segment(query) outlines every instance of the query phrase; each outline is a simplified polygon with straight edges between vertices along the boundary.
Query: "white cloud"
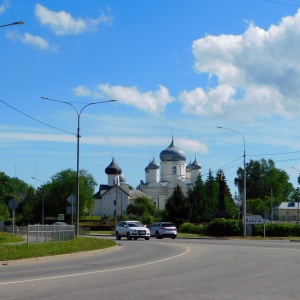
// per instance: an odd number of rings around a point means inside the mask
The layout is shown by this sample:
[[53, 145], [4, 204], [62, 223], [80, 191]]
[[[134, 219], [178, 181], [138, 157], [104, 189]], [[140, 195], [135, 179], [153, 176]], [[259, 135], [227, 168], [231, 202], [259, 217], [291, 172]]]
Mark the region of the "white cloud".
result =
[[183, 91], [179, 96], [185, 113], [191, 113], [209, 117], [221, 117], [251, 122], [255, 119], [277, 116], [291, 118], [299, 114], [300, 106], [299, 100], [300, 96], [300, 58], [299, 54], [300, 40], [300, 9], [296, 15], [283, 18], [277, 26], [273, 25], [267, 30], [258, 27], [251, 22], [243, 35], [228, 35], [212, 36], [208, 35], [194, 42], [192, 47], [195, 60], [195, 71], [201, 73], [208, 73], [210, 78], [217, 78], [217, 84], [208, 89], [198, 88], [191, 91]]
[[100, 16], [98, 18], [92, 19], [75, 18], [69, 13], [65, 11], [54, 12], [45, 7], [40, 4], [36, 4], [35, 10], [35, 14], [38, 19], [42, 25], [49, 26], [53, 30], [55, 34], [60, 35], [75, 35], [80, 34], [87, 31], [97, 31], [97, 26], [101, 23], [111, 24], [112, 20], [112, 17], [106, 15], [102, 12], [100, 12]]
[[124, 104], [133, 106], [140, 110], [148, 112], [152, 114], [157, 114], [162, 112], [165, 108], [167, 104], [172, 102], [174, 99], [170, 94], [167, 88], [161, 85], [158, 85], [159, 89], [155, 91], [141, 92], [135, 87], [111, 86], [108, 84], [99, 84], [96, 89], [97, 90], [92, 91], [87, 88], [88, 87], [80, 86], [74, 89], [75, 94], [78, 96], [86, 96], [93, 95], [94, 98], [99, 98], [116, 99], [120, 102]]
[[0, 14], [3, 14], [10, 6], [9, 1], [7, 0], [3, 2], [0, 6]]
[[81, 86], [76, 87], [74, 90], [75, 95], [80, 96], [91, 96], [92, 94], [92, 92], [86, 87], [81, 85]]
[[208, 153], [208, 146], [196, 140], [185, 138], [176, 138], [176, 145], [180, 148], [185, 149], [183, 150], [190, 152], [197, 153], [199, 152], [204, 154]]
[[28, 33], [21, 35], [18, 32], [14, 31], [8, 31], [6, 36], [12, 40], [19, 40], [23, 43], [28, 45], [33, 46], [39, 49], [44, 50], [48, 50], [57, 51], [58, 46], [50, 45], [48, 41], [41, 37], [36, 35], [32, 35]]

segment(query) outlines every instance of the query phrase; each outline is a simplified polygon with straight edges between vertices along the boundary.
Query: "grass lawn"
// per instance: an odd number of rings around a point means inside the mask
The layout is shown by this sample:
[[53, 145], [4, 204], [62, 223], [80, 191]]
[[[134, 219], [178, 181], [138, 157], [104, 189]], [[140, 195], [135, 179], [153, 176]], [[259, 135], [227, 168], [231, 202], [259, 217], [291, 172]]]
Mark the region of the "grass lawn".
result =
[[28, 243], [19, 243], [25, 240], [18, 236], [16, 236], [13, 238], [11, 234], [4, 233], [0, 232], [0, 261], [14, 260], [26, 258], [30, 258], [48, 256], [64, 254], [80, 252], [96, 250], [103, 249], [115, 246], [116, 242], [112, 240], [98, 239], [90, 237], [76, 237], [72, 240], [63, 242], [49, 243], [29, 244]]

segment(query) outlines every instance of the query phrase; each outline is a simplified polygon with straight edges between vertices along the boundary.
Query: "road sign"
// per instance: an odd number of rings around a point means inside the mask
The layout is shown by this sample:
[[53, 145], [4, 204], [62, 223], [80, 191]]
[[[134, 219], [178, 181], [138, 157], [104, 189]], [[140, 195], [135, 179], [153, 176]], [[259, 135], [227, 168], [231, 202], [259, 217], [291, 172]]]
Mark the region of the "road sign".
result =
[[75, 205], [76, 201], [76, 196], [73, 194], [71, 194], [67, 199], [67, 200], [71, 205]]
[[18, 202], [16, 199], [10, 199], [8, 203], [8, 205], [11, 210], [15, 210], [18, 206], [19, 203]]
[[69, 214], [73, 215], [74, 214], [76, 210], [76, 206], [67, 206], [66, 209], [66, 214], [71, 215]]
[[61, 221], [65, 220], [64, 219], [64, 214], [59, 214], [58, 216], [58, 220]]
[[254, 225], [256, 224], [260, 224], [264, 223], [264, 220], [261, 215], [248, 215], [250, 216], [246, 216], [246, 224]]

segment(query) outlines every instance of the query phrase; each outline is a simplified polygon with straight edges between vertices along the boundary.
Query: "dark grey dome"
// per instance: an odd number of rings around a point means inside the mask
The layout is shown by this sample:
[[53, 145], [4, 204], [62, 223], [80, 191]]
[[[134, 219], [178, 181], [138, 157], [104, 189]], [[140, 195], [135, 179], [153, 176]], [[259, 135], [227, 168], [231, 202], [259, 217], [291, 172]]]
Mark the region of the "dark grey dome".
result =
[[164, 150], [160, 153], [160, 159], [162, 162], [171, 161], [184, 161], [186, 160], [186, 156], [183, 150], [181, 150], [176, 146], [175, 145], [173, 139], [169, 147]]
[[126, 183], [126, 178], [124, 174], [120, 174], [119, 177], [120, 183]]
[[119, 167], [117, 163], [115, 163], [114, 159], [113, 159], [109, 166], [105, 169], [105, 173], [108, 175], [113, 175], [113, 174], [117, 175], [122, 173], [122, 169]]
[[148, 173], [150, 169], [156, 170], [154, 169], [159, 169], [159, 166], [156, 162], [154, 158], [153, 159], [145, 169], [145, 172]]
[[197, 160], [196, 161], [196, 157], [194, 161], [190, 166], [191, 170], [200, 170], [201, 168], [201, 167]]
[[186, 167], [186, 171], [189, 172], [191, 171], [191, 160], [188, 165]]

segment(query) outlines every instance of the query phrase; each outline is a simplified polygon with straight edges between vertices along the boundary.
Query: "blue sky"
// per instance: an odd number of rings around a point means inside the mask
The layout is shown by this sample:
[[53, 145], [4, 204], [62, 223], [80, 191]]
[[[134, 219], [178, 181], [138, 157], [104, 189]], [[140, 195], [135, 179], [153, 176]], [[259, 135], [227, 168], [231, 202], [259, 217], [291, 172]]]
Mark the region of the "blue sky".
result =
[[[11, 177], [15, 176], [34, 186], [41, 185], [30, 177], [46, 182], [59, 171], [69, 168], [76, 170], [76, 142], [77, 116], [75, 110], [69, 105], [41, 99], [42, 96], [73, 103], [79, 110], [87, 103], [117, 99], [117, 102], [94, 105], [84, 108], [80, 120], [80, 167], [93, 175], [98, 185], [108, 181], [104, 170], [112, 160], [106, 152], [114, 156], [130, 185], [136, 187], [145, 177], [144, 169], [153, 157], [159, 162], [159, 153], [171, 144], [172, 135], [176, 145], [185, 151], [188, 162], [196, 157], [201, 165], [204, 180], [209, 170], [223, 169], [232, 193], [236, 191], [233, 184], [237, 168], [243, 165], [244, 139], [247, 160], [273, 159], [277, 167], [288, 172], [292, 183], [296, 188], [298, 172], [292, 168], [300, 169], [299, 115], [300, 111], [300, 10], [300, 1], [230, 0], [173, 0], [75, 1], [53, 0], [44, 1], [0, 0], [0, 25], [23, 20], [25, 24], [0, 28], [0, 113], [0, 170]], [[218, 129], [219, 125], [239, 132]]]

